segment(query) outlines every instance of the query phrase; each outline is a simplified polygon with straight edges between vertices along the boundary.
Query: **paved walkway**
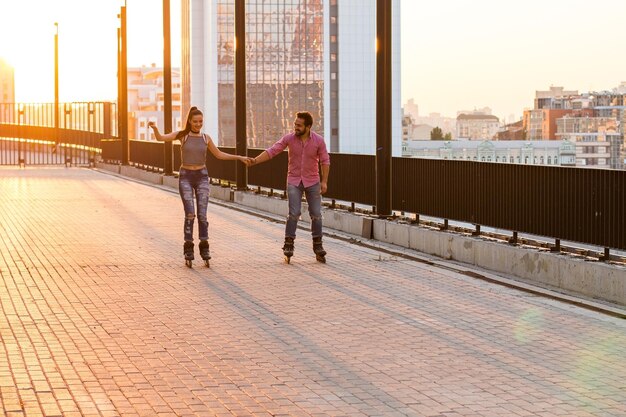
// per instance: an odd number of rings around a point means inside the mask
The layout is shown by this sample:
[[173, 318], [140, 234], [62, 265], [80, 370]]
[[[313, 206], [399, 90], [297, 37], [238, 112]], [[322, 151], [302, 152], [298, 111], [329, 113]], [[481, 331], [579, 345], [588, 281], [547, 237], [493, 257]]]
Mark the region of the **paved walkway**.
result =
[[626, 321], [467, 277], [329, 238], [325, 240], [330, 259], [326, 265], [315, 262], [307, 234], [300, 230], [292, 265], [284, 264], [280, 253], [283, 225], [213, 204], [209, 206], [212, 265], [186, 268], [182, 260], [182, 206], [177, 194], [88, 169], [68, 168], [0, 168], [0, 415], [11, 416], [497, 416], [626, 416]]

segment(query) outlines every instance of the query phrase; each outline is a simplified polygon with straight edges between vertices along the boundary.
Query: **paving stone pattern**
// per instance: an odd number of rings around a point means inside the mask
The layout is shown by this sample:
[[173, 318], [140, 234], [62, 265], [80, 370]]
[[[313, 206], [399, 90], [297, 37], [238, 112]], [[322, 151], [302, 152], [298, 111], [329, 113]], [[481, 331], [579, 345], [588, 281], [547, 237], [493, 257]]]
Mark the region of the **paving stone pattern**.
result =
[[308, 231], [299, 230], [291, 266], [282, 260], [283, 225], [215, 204], [209, 206], [211, 252], [213, 256], [209, 270], [197, 259], [193, 269], [185, 268], [182, 253], [183, 207], [176, 193], [93, 170], [76, 168], [0, 168], [0, 416], [427, 416], [626, 416], [626, 322], [621, 320], [326, 237], [328, 264], [315, 262]]

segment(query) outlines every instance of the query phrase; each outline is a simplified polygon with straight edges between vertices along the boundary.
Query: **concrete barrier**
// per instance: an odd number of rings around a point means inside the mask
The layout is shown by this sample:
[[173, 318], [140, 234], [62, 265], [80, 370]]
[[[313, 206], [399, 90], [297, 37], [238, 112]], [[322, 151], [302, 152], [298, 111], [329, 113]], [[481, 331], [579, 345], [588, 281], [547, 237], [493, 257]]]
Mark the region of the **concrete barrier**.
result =
[[[324, 227], [368, 239], [373, 239], [442, 258], [475, 266], [518, 279], [531, 284], [554, 290], [626, 306], [626, 267], [565, 253], [554, 253], [544, 249], [514, 245], [483, 236], [445, 231], [395, 220], [386, 220], [340, 210], [323, 208]], [[234, 191], [227, 187], [211, 185], [211, 197], [286, 218], [288, 211], [287, 200], [255, 193], [251, 191]], [[136, 168], [98, 163], [99, 168], [144, 181], [163, 185], [177, 189], [179, 180], [159, 174], [145, 172]], [[307, 206], [304, 202], [302, 208], [302, 223], [310, 223]], [[161, 175], [161, 181], [154, 176]]]

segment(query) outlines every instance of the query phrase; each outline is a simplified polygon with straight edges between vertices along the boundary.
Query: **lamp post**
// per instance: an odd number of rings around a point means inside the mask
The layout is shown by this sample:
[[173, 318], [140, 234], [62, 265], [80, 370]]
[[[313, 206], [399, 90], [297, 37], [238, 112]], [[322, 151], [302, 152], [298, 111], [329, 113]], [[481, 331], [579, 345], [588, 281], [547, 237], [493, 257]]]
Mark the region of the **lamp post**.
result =
[[126, 5], [121, 7], [120, 17], [119, 48], [119, 74], [118, 74], [120, 85], [118, 96], [119, 128], [119, 135], [121, 139], [122, 151], [121, 153], [122, 165], [129, 165], [129, 151], [128, 128], [128, 123], [127, 72], [127, 42]]
[[53, 23], [55, 27], [54, 42], [54, 129], [55, 143], [54, 148], [55, 153], [59, 142], [59, 82], [58, 47], [58, 22]]
[[[164, 131], [168, 133], [172, 131], [172, 84], [171, 80], [172, 76], [171, 63], [170, 14], [170, 0], [163, 0], [163, 25], [164, 47]], [[173, 171], [173, 163], [172, 159], [173, 153], [173, 145], [171, 141], [164, 143], [164, 175], [172, 175]]]

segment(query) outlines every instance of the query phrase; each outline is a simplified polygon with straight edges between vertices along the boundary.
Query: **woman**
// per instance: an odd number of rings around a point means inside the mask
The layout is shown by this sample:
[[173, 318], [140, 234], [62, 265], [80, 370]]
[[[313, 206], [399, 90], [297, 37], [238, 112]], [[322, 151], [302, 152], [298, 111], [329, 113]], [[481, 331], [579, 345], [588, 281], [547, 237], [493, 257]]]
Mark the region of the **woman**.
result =
[[170, 142], [176, 140], [181, 140], [181, 166], [179, 170], [179, 190], [185, 211], [184, 232], [184, 255], [187, 266], [191, 267], [194, 257], [193, 226], [197, 211], [199, 235], [199, 250], [202, 258], [209, 267], [210, 251], [209, 253], [207, 207], [209, 198], [209, 188], [208, 173], [206, 165], [206, 154], [207, 148], [217, 159], [226, 160], [238, 160], [247, 165], [251, 164], [248, 157], [228, 154], [220, 151], [213, 142], [209, 136], [201, 132], [203, 124], [203, 113], [196, 107], [191, 107], [187, 116], [185, 130], [177, 131], [162, 135], [154, 122], [149, 122], [148, 126], [152, 128], [155, 136], [158, 141]]

